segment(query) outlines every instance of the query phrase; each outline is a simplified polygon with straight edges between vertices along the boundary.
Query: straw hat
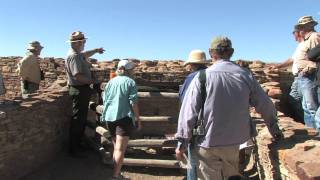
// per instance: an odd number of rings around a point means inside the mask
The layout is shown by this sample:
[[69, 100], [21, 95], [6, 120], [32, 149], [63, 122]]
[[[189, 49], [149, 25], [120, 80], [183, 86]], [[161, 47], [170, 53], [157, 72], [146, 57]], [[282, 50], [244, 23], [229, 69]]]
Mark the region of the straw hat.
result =
[[27, 50], [40, 50], [44, 47], [43, 46], [42, 47], [38, 41], [32, 41], [30, 42], [29, 43], [27, 47]]
[[312, 16], [301, 16], [303, 17], [299, 18], [298, 23], [297, 25], [301, 25], [312, 24], [314, 26], [318, 24], [318, 22], [314, 20]]
[[85, 38], [84, 34], [80, 31], [74, 31], [76, 32], [72, 32], [68, 41], [66, 42], [73, 42], [84, 41], [88, 38]]
[[204, 51], [200, 50], [192, 50], [189, 54], [189, 56], [187, 60], [184, 64], [185, 67], [188, 64], [205, 64], [206, 62], [206, 56]]

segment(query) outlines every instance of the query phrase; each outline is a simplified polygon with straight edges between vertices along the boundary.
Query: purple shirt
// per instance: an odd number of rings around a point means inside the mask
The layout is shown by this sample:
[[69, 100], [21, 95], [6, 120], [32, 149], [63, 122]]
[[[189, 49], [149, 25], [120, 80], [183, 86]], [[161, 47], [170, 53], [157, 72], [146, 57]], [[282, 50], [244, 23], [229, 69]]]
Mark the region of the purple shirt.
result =
[[[268, 127], [269, 126], [277, 122], [276, 110], [272, 102], [249, 71], [232, 62], [224, 60], [220, 60], [206, 70], [206, 89], [207, 95], [204, 107], [204, 121], [206, 135], [198, 139], [198, 145], [205, 148], [220, 146], [238, 145], [248, 140], [255, 133], [255, 129], [252, 127], [249, 109], [250, 106], [255, 107], [257, 112], [261, 113]], [[193, 79], [185, 95], [180, 111], [178, 123], [178, 127], [176, 137], [179, 139], [190, 139], [192, 135], [192, 130], [198, 117], [201, 105], [200, 82], [199, 83], [198, 73]]]

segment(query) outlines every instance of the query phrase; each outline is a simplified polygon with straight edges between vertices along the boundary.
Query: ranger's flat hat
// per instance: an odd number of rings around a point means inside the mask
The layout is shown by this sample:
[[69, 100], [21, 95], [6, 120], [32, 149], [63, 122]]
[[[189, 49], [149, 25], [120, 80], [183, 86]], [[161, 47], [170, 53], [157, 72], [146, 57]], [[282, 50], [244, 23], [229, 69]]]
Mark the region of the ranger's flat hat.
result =
[[72, 32], [68, 41], [66, 42], [72, 42], [85, 41], [87, 39], [84, 34], [80, 31], [74, 31], [76, 32]]

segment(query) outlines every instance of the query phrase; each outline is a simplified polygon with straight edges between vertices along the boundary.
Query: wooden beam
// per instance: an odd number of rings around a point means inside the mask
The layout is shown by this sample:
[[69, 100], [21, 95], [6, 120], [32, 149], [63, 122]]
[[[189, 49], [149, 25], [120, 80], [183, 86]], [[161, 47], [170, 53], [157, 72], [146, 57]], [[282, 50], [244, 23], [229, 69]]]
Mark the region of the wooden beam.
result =
[[177, 143], [177, 141], [176, 140], [158, 139], [138, 139], [134, 140], [129, 140], [128, 147], [176, 147]]
[[167, 160], [149, 159], [139, 159], [125, 158], [123, 162], [123, 165], [132, 166], [136, 166], [153, 167], [170, 168], [181, 168], [179, 161], [175, 160]]
[[170, 116], [140, 116], [141, 123], [142, 122], [172, 122], [173, 120], [174, 119]]
[[100, 135], [106, 138], [112, 137], [111, 136], [108, 130], [107, 130], [103, 127], [99, 126], [97, 127], [96, 128], [96, 132]]
[[[170, 148], [175, 148], [177, 144], [177, 141], [175, 140], [157, 139], [137, 139], [135, 140], [129, 140], [128, 145], [128, 147], [142, 147], [159, 148], [163, 147]], [[105, 141], [104, 140], [103, 145], [111, 145], [113, 144], [109, 141]]]
[[178, 101], [179, 94], [177, 93], [161, 92], [138, 92], [138, 97], [141, 98], [170, 98], [177, 99]]

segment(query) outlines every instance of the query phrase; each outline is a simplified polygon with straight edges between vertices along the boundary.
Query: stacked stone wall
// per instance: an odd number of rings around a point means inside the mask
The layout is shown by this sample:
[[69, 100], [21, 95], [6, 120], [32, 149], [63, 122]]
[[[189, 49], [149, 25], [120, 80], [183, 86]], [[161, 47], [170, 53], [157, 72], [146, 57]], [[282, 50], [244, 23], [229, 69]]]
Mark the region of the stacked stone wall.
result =
[[67, 145], [68, 130], [71, 114], [71, 102], [66, 92], [44, 92], [40, 94], [33, 94], [29, 99], [25, 100], [6, 101], [5, 107], [1, 105], [1, 109], [0, 126], [0, 179], [7, 180], [13, 180], [18, 179], [23, 176], [38, 168], [42, 165], [54, 160], [60, 150]]
[[[60, 151], [63, 145], [66, 140], [71, 110], [71, 103], [66, 91], [66, 80], [65, 82], [64, 59], [45, 58], [41, 62], [41, 66], [45, 73], [45, 79], [41, 84], [39, 94], [33, 94], [29, 100], [20, 100], [16, 98], [20, 93], [20, 85], [19, 78], [15, 72], [17, 63], [22, 57], [4, 57], [0, 59], [0, 69], [3, 75], [7, 92], [6, 96], [9, 102], [17, 102], [15, 103], [8, 103], [1, 107], [5, 114], [1, 114], [0, 123], [0, 177], [4, 177], [4, 179], [16, 179], [35, 169], [44, 163], [48, 162], [55, 157], [56, 153]], [[252, 109], [252, 116], [255, 117], [255, 121], [259, 134], [257, 138], [257, 159], [260, 165], [258, 169], [261, 178], [272, 179], [286, 178], [289, 179], [312, 179], [320, 178], [319, 171], [313, 169], [319, 166], [319, 158], [320, 147], [319, 140], [314, 137], [316, 133], [314, 130], [304, 128], [303, 124], [296, 122], [292, 119], [285, 116], [282, 112], [286, 111], [286, 98], [293, 78], [289, 71], [280, 71], [270, 70], [269, 65], [259, 61], [248, 62], [244, 61], [237, 61], [237, 63], [251, 71], [266, 92], [270, 97], [279, 111], [280, 125], [285, 135], [286, 139], [276, 144], [272, 143], [271, 138], [267, 131], [267, 129], [260, 116]], [[138, 66], [135, 70], [135, 77], [138, 85], [145, 86], [151, 86], [150, 90], [173, 91], [177, 92], [178, 85], [182, 84], [188, 72], [184, 70], [183, 61], [141, 61], [135, 60]], [[97, 82], [108, 81], [110, 69], [116, 66], [116, 61], [107, 61], [103, 62], [97, 62], [92, 69], [93, 76], [97, 79]]]
[[[5, 97], [10, 98], [20, 96], [21, 91], [20, 88], [20, 79], [17, 72], [16, 71], [18, 62], [23, 58], [21, 57], [0, 57], [0, 70], [4, 79], [5, 89], [6, 87], [6, 92]], [[45, 89], [50, 86], [53, 82], [60, 78], [61, 78], [65, 79], [64, 60], [60, 58], [44, 58], [41, 62], [40, 66], [43, 71], [45, 76], [45, 80], [41, 81], [40, 88], [41, 89]]]

